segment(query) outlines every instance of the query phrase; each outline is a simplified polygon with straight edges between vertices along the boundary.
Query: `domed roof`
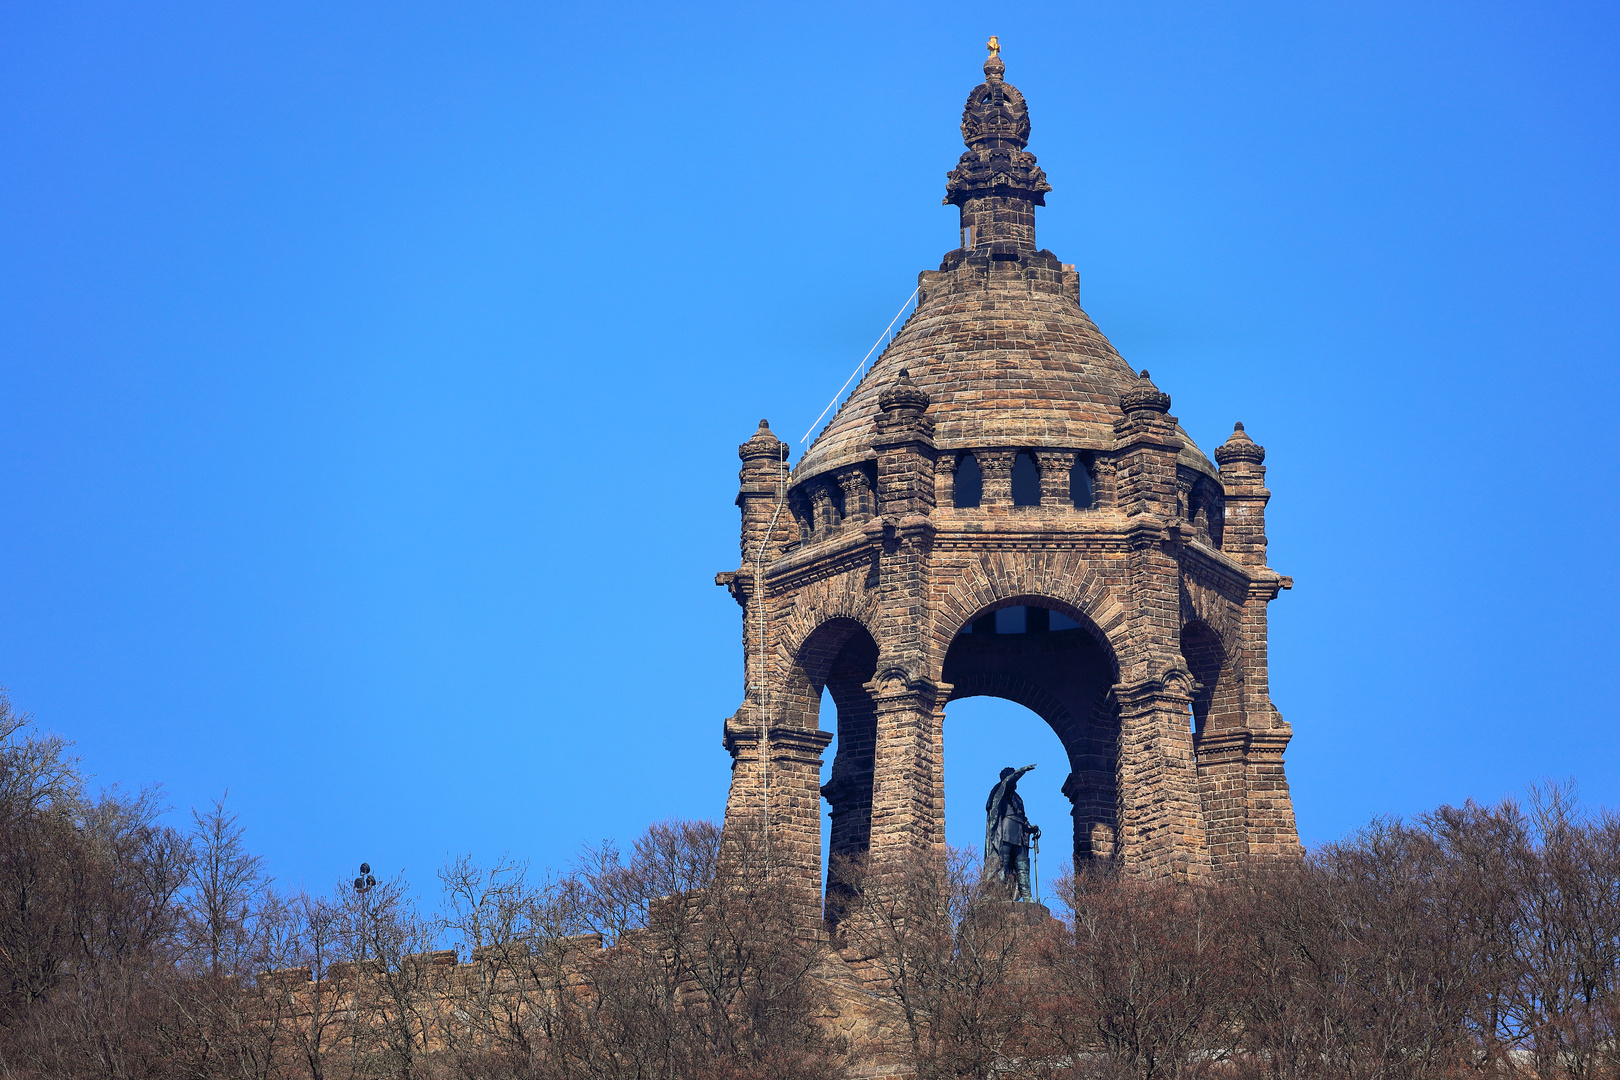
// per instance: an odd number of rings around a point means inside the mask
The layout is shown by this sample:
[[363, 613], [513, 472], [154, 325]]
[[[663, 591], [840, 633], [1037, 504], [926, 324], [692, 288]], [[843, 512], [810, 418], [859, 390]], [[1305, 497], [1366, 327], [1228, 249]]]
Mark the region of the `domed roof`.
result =
[[[869, 458], [874, 419], [881, 413], [880, 397], [903, 371], [927, 399], [936, 447], [945, 450], [985, 447], [1111, 450], [1122, 395], [1138, 387], [1139, 378], [1078, 304], [1078, 277], [1048, 252], [1034, 250], [1033, 230], [996, 232], [1008, 203], [1018, 199], [1031, 213], [1048, 187], [1032, 155], [1020, 149], [1028, 130], [1027, 109], [1016, 89], [1002, 82], [1000, 55], [992, 55], [988, 81], [970, 97], [962, 131], [969, 150], [951, 175], [947, 201], [963, 207], [964, 221], [986, 222], [970, 249], [949, 252], [940, 270], [921, 273], [917, 309], [812, 444], [793, 473], [796, 481]], [[1184, 443], [1179, 463], [1212, 476], [1217, 472], [1206, 456], [1178, 429]], [[974, 148], [992, 133], [1000, 146]]]
[[[867, 458], [881, 393], [906, 369], [914, 386], [928, 396], [936, 446], [944, 450], [987, 447], [1109, 450], [1114, 446], [1121, 396], [1137, 387], [1138, 377], [1068, 292], [1029, 290], [1023, 276], [991, 274], [991, 281], [925, 283], [920, 306], [814, 442], [794, 471], [796, 481]], [[1177, 430], [1184, 442], [1179, 463], [1213, 476], [1216, 470], [1183, 430]], [[924, 278], [969, 277], [968, 267], [949, 273], [927, 273]]]

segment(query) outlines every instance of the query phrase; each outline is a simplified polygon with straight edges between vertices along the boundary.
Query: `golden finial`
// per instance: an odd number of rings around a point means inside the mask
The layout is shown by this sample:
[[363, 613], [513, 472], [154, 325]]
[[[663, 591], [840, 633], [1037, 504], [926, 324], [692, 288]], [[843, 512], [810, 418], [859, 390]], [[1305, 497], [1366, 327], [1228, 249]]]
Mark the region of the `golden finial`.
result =
[[987, 42], [987, 47], [991, 55], [995, 56], [999, 56], [1000, 50], [1000, 44], [997, 36], [992, 35]]

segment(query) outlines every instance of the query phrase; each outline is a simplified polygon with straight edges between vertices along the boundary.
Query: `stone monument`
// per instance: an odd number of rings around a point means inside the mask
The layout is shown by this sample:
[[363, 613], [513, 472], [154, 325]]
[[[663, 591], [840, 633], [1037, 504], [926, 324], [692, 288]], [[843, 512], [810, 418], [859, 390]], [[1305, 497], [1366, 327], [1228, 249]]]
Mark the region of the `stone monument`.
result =
[[[723, 728], [732, 767], [726, 829], [761, 829], [772, 871], [815, 912], [821, 902], [821, 801], [830, 806], [832, 855], [867, 858], [874, 872], [944, 850], [943, 761], [951, 700], [985, 694], [1022, 703], [1054, 730], [1067, 753], [1075, 867], [1102, 865], [1130, 875], [1194, 879], [1223, 874], [1247, 858], [1296, 852], [1299, 846], [1282, 757], [1292, 732], [1269, 698], [1266, 605], [1293, 583], [1267, 566], [1265, 452], [1238, 425], [1210, 461], [1170, 414], [1171, 397], [1121, 358], [1082, 308], [1077, 270], [1036, 244], [1035, 213], [1052, 189], [1028, 145], [1030, 110], [993, 50], [962, 114], [965, 151], [947, 177], [944, 202], [959, 209], [959, 245], [917, 280], [916, 308], [797, 463], [765, 422], [742, 446], [740, 566], [716, 576], [742, 607], [745, 699]], [[837, 753], [823, 786], [822, 753], [837, 731]], [[836, 718], [819, 713], [824, 689], [836, 705]]]

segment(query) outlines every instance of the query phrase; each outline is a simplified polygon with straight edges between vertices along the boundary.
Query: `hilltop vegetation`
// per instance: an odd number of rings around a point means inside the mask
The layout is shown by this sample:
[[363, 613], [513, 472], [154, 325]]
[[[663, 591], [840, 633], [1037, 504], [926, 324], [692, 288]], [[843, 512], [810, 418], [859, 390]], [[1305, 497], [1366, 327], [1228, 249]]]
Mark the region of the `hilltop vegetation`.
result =
[[[422, 911], [402, 879], [315, 896], [276, 890], [223, 802], [195, 814], [187, 831], [164, 824], [156, 793], [91, 792], [65, 741], [39, 732], [0, 699], [0, 1074], [17, 1077], [290, 1078], [413, 1077], [799, 1080], [847, 1075], [853, 1059], [924, 1077], [1149, 1078], [1616, 1077], [1620, 1068], [1620, 819], [1581, 811], [1561, 789], [1533, 793], [1528, 805], [1444, 807], [1413, 822], [1382, 821], [1301, 861], [1253, 867], [1236, 881], [1199, 886], [1066, 877], [1056, 921], [987, 892], [970, 854], [868, 877], [854, 893], [831, 940], [807, 932], [758, 859], [706, 822], [656, 824], [628, 850], [588, 849], [568, 873], [538, 876], [516, 862], [484, 867], [462, 859], [440, 871], [437, 909]], [[722, 864], [731, 887], [711, 888]]]

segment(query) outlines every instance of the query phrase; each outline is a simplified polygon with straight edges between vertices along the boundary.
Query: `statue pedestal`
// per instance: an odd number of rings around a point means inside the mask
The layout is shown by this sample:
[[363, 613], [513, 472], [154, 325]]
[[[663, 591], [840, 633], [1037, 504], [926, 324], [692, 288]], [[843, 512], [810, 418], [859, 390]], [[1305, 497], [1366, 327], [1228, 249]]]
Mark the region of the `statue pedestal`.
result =
[[983, 927], [1000, 927], [1000, 932], [1010, 932], [1021, 941], [1030, 943], [1049, 934], [1064, 933], [1066, 928], [1063, 923], [1054, 917], [1044, 904], [1030, 901], [990, 900], [979, 904], [976, 915]]
[[1052, 914], [1049, 908], [1041, 902], [1002, 900], [989, 902], [995, 904], [1004, 917], [1030, 927], [1044, 927], [1050, 924], [1062, 925]]

